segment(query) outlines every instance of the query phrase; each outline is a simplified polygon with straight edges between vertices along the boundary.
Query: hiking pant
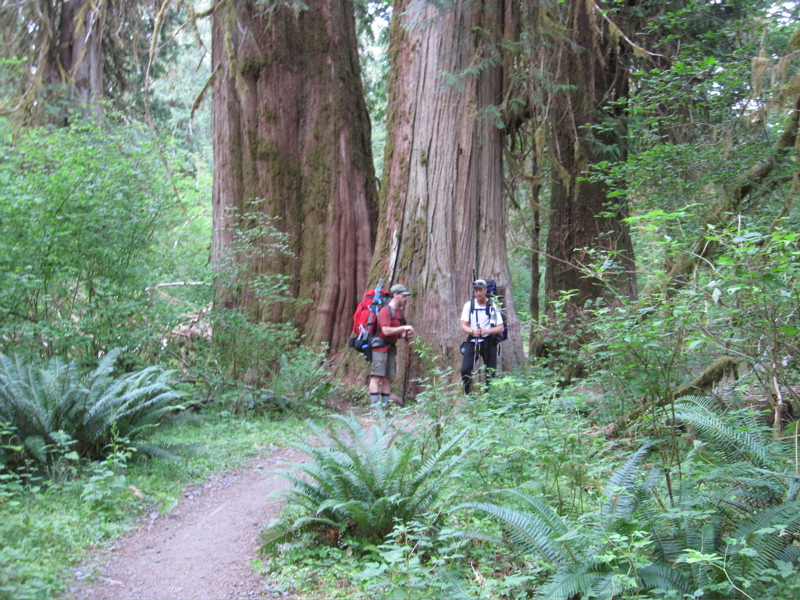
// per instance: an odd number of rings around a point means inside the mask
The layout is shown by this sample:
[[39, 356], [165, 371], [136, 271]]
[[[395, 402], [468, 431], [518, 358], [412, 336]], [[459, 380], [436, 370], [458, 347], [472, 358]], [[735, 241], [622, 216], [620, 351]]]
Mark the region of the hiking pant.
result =
[[[488, 385], [496, 370], [497, 366], [497, 355], [498, 345], [495, 341], [484, 338], [477, 346], [477, 350], [485, 365]], [[471, 393], [473, 380], [473, 371], [477, 357], [475, 353], [476, 345], [472, 339], [466, 347], [462, 360], [461, 375], [465, 394]]]

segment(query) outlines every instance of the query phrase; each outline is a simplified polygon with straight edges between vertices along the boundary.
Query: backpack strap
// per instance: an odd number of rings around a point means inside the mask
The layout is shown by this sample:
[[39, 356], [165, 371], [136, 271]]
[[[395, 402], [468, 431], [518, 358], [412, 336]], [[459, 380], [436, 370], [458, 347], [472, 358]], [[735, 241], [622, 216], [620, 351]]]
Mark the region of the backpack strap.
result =
[[[395, 320], [395, 313], [394, 308], [390, 305], [386, 305], [390, 312], [390, 318], [392, 321]], [[400, 319], [401, 325], [404, 325], [403, 326], [407, 324], [407, 321], [404, 316]]]
[[[470, 317], [470, 321], [468, 324], [471, 328], [472, 326], [471, 319], [474, 312], [476, 312], [475, 307], [475, 298], [474, 293], [470, 301], [470, 311], [469, 315]], [[477, 318], [477, 315], [475, 316], [476, 320], [476, 326], [478, 322]]]

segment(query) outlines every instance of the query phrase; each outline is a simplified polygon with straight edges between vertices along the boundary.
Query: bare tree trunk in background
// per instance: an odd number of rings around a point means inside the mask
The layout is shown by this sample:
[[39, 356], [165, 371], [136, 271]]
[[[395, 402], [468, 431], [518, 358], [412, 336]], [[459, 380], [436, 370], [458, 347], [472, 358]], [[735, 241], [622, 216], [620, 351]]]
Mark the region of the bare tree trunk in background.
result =
[[[576, 52], [570, 44], [561, 52], [559, 82], [569, 87], [569, 91], [558, 92], [551, 107], [552, 137], [550, 142], [551, 154], [551, 211], [547, 249], [545, 288], [548, 302], [559, 299], [560, 293], [576, 289], [577, 293], [567, 305], [568, 322], [572, 323], [587, 301], [602, 297], [611, 302], [617, 294], [637, 298], [633, 250], [629, 227], [622, 221], [627, 215], [627, 206], [609, 209], [606, 185], [601, 182], [581, 181], [582, 177], [592, 165], [609, 157], [601, 155], [595, 137], [607, 147], [613, 146], [624, 152], [621, 138], [611, 133], [598, 133], [591, 128], [609, 117], [602, 113], [607, 102], [626, 97], [628, 93], [628, 70], [620, 60], [613, 36], [604, 35], [605, 23], [594, 16], [592, 6], [580, 0], [570, 0], [568, 4], [571, 41], [582, 49]], [[585, 249], [611, 252], [619, 267], [617, 274], [606, 273], [603, 281], [586, 276], [581, 266], [593, 261]]]
[[296, 13], [282, 4], [268, 15], [253, 1], [217, 0], [213, 24], [212, 64], [215, 78], [213, 96], [214, 168], [212, 260], [216, 263], [232, 240], [232, 228], [247, 225], [232, 218], [229, 209], [246, 210], [248, 202], [259, 198], [258, 206], [267, 216], [280, 218], [276, 227], [288, 234], [293, 257], [256, 260], [250, 267], [254, 273], [278, 273], [291, 276], [287, 295], [311, 302], [298, 310], [289, 305], [261, 306], [247, 287], [234, 302], [257, 319], [279, 321], [294, 319], [310, 344], [326, 342], [334, 349], [345, 346], [352, 324], [352, 314], [366, 286], [374, 239], [374, 226], [377, 216], [377, 195], [371, 155], [370, 128], [360, 78], [352, 2], [348, 0], [310, 0], [307, 9]]
[[[516, 24], [516, 16], [503, 0], [457, 1], [445, 10], [411, 0], [399, 0], [393, 8], [389, 53], [393, 60], [390, 75], [386, 149], [381, 209], [372, 278], [383, 276], [393, 283], [401, 282], [414, 292], [407, 314], [419, 337], [456, 372], [461, 359], [458, 347], [465, 337], [460, 328], [460, 309], [470, 298], [473, 267], [479, 277], [492, 278], [507, 285], [510, 281], [506, 249], [506, 201], [503, 190], [502, 149], [504, 135], [486, 109], [502, 102], [504, 75], [498, 44]], [[521, 337], [509, 288], [506, 298], [512, 337], [501, 345], [500, 364], [504, 369], [520, 363], [523, 357]], [[463, 77], [463, 70], [481, 62], [483, 68]]]
[[[534, 183], [530, 191], [531, 227], [531, 293], [529, 301], [529, 307], [531, 326], [528, 343], [528, 356], [540, 356], [543, 352], [544, 343], [538, 325], [540, 321], [541, 313], [539, 293], [541, 285], [540, 256], [541, 212], [540, 207], [542, 184]], [[535, 152], [532, 172], [536, 174], [539, 168]]]
[[62, 2], [57, 33], [52, 49], [49, 73], [49, 84], [67, 84], [74, 90], [81, 105], [87, 107], [98, 121], [103, 115], [103, 108], [101, 103], [104, 98], [103, 87], [103, 62], [102, 41], [105, 18], [103, 5], [97, 6], [89, 0], [69, 0]]

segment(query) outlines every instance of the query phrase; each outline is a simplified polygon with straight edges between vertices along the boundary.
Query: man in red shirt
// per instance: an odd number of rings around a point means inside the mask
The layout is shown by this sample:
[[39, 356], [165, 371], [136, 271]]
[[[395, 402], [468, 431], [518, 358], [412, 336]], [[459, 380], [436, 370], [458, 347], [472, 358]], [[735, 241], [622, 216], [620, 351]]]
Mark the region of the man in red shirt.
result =
[[414, 337], [414, 328], [407, 324], [403, 314], [403, 310], [411, 294], [403, 284], [395, 284], [390, 289], [392, 298], [388, 305], [383, 307], [379, 312], [377, 324], [378, 339], [382, 340], [372, 347], [372, 357], [369, 384], [370, 401], [373, 406], [380, 402], [385, 407], [389, 405], [391, 380], [397, 376], [396, 359], [396, 342], [403, 337], [407, 343]]

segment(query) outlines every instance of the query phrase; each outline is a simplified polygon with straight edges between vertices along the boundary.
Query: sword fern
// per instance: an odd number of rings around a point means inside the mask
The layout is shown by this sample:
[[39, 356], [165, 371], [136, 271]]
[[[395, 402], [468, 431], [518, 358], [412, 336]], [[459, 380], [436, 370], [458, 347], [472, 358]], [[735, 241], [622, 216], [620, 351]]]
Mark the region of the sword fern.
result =
[[59, 443], [68, 442], [71, 449], [83, 457], [97, 457], [115, 436], [131, 439], [148, 426], [156, 423], [166, 414], [180, 408], [175, 403], [182, 395], [172, 388], [170, 373], [159, 367], [150, 367], [140, 371], [121, 375], [113, 375], [114, 364], [122, 350], [116, 349], [106, 354], [92, 371], [83, 374], [75, 362], [67, 363], [56, 356], [42, 367], [26, 363], [19, 357], [0, 356], [0, 422], [7, 422], [24, 449], [24, 455], [45, 463], [51, 461]]
[[268, 525], [262, 533], [263, 549], [269, 550], [292, 539], [303, 531], [337, 529], [356, 537], [377, 541], [384, 539], [392, 530], [397, 522], [407, 522], [421, 515], [434, 505], [440, 494], [467, 464], [467, 456], [477, 442], [464, 444], [467, 428], [451, 438], [436, 452], [424, 459], [418, 438], [412, 434], [391, 427], [385, 419], [366, 430], [352, 414], [330, 416], [327, 429], [307, 420], [307, 430], [317, 443], [298, 437], [289, 444], [304, 453], [311, 461], [292, 465], [293, 471], [280, 474], [294, 486], [285, 492], [290, 512], [299, 509], [303, 515], [291, 521], [286, 517]]

